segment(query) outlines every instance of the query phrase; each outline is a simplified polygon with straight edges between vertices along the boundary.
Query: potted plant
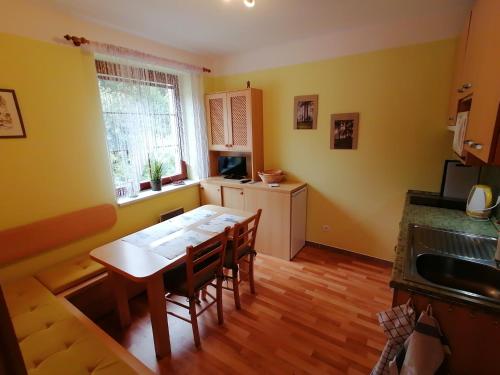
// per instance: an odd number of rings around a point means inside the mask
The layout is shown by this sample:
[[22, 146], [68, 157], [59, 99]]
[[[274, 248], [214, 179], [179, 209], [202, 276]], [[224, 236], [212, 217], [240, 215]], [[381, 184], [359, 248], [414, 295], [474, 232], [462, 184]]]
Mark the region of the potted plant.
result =
[[161, 191], [162, 187], [161, 179], [162, 177], [163, 167], [163, 163], [155, 159], [151, 160], [153, 161], [149, 160], [149, 169], [150, 179], [151, 189], [154, 191]]

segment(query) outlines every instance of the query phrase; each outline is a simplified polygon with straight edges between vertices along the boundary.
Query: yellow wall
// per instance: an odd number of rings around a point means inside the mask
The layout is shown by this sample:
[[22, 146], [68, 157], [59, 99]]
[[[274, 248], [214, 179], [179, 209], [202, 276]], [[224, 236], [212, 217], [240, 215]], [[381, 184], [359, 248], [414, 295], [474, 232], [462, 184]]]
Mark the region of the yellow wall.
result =
[[[345, 57], [325, 61], [278, 68], [238, 75], [206, 78], [206, 92], [243, 88], [247, 80], [264, 91], [265, 168], [282, 168], [291, 178], [306, 181], [309, 185], [307, 240], [358, 252], [385, 259], [392, 259], [405, 194], [408, 189], [439, 190], [443, 160], [450, 156], [451, 136], [446, 129], [447, 108], [455, 48], [454, 39]], [[360, 122], [358, 151], [329, 150], [330, 113], [360, 112]], [[318, 130], [293, 130], [293, 96], [319, 94]], [[322, 232], [322, 224], [331, 225], [331, 232]]]
[[[93, 59], [77, 49], [0, 33], [0, 88], [15, 89], [22, 113], [27, 134], [27, 139], [0, 139], [0, 230], [102, 203], [114, 203], [115, 199], [107, 155], [106, 145]], [[112, 229], [95, 236], [0, 269], [0, 281], [30, 274], [57, 261], [82, 253], [121, 236], [152, 224], [157, 220], [159, 213], [177, 207], [192, 209], [200, 203], [197, 186], [127, 206], [118, 208], [118, 222]]]

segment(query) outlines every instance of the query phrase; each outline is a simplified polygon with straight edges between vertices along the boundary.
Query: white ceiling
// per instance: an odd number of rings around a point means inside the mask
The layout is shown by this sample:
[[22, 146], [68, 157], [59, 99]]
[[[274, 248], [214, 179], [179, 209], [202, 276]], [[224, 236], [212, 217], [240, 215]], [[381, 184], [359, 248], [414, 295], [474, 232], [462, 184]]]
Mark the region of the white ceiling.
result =
[[162, 43], [201, 54], [214, 55], [224, 55], [239, 54], [249, 51], [349, 29], [363, 28], [388, 23], [401, 22], [427, 16], [452, 13], [461, 19], [456, 21], [461, 23], [473, 0], [257, 0], [254, 8], [245, 7], [242, 0], [55, 0], [43, 0], [45, 4], [49, 3], [77, 17], [148, 38]]

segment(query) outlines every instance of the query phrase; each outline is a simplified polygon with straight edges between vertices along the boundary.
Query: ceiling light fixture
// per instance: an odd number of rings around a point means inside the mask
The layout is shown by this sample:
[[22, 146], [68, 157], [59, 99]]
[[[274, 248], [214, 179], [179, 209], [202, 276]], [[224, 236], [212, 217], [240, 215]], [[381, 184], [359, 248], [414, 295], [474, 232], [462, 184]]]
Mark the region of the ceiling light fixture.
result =
[[243, 0], [243, 4], [244, 3], [246, 7], [251, 8], [255, 6], [255, 4], [256, 0]]

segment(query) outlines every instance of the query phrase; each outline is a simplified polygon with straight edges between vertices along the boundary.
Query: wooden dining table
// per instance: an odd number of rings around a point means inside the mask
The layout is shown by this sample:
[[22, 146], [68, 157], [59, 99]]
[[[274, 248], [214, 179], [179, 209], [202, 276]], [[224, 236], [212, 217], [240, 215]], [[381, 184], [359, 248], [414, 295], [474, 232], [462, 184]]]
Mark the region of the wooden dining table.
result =
[[146, 284], [146, 288], [156, 355], [159, 359], [171, 354], [166, 305], [163, 274], [167, 271], [180, 265], [185, 262], [186, 246], [194, 246], [222, 232], [228, 226], [233, 228], [236, 223], [243, 222], [255, 213], [231, 209], [213, 205], [205, 205], [168, 220], [131, 234], [90, 251], [90, 257], [106, 267], [116, 303], [116, 308], [121, 326], [125, 328], [131, 324], [131, 317], [126, 286], [127, 280]]

